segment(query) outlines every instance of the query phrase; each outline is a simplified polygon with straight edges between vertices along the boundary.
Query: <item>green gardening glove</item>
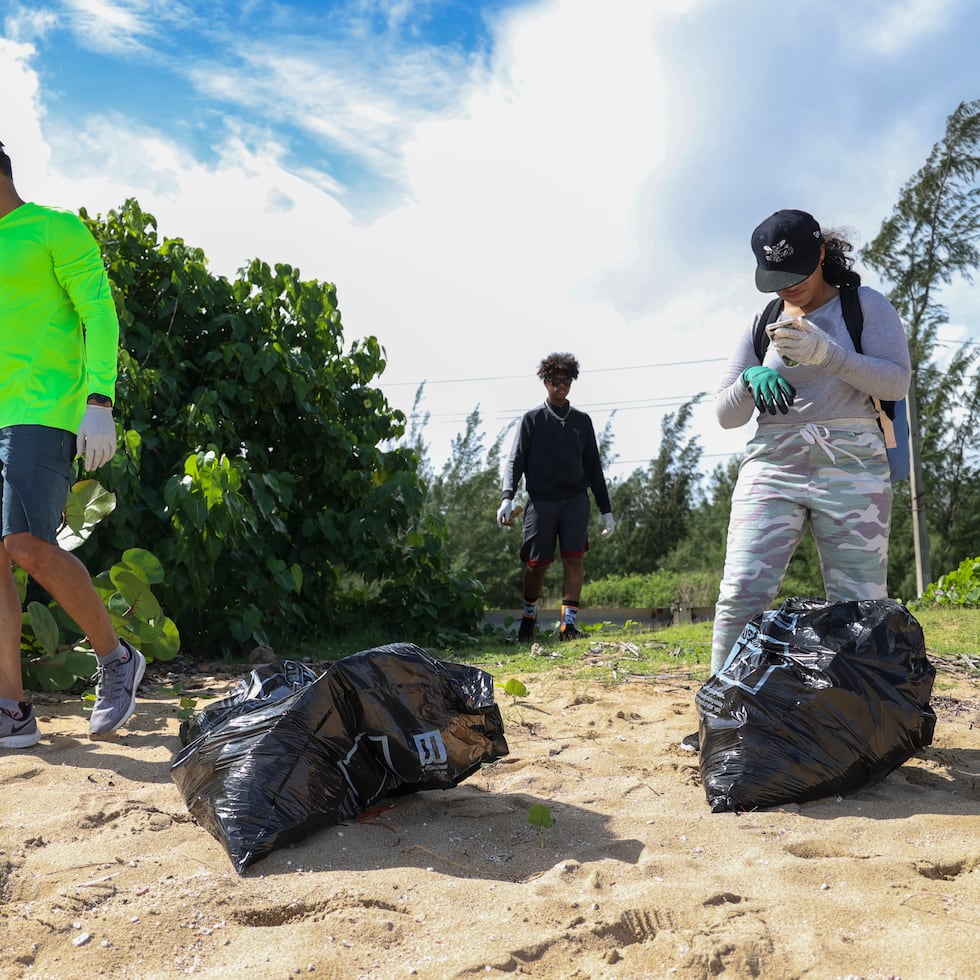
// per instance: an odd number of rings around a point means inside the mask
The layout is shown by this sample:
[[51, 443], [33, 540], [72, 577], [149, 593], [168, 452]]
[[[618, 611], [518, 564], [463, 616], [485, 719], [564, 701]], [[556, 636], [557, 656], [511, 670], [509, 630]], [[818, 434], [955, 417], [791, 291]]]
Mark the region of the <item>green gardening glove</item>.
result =
[[751, 392], [757, 408], [775, 416], [777, 409], [783, 414], [787, 414], [796, 394], [794, 387], [775, 370], [762, 364], [747, 368], [742, 372], [741, 380]]

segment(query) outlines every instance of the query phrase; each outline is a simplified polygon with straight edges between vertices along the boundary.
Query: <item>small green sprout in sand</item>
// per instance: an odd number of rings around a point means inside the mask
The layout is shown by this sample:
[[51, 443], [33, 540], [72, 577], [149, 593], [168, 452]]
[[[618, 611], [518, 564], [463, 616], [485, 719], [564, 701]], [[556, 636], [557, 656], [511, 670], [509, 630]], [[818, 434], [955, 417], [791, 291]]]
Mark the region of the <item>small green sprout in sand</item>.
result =
[[525, 697], [528, 693], [528, 688], [520, 681], [514, 678], [510, 678], [504, 686], [504, 692], [514, 698]]
[[540, 828], [540, 847], [544, 848], [544, 833], [545, 829], [552, 827], [555, 822], [550, 808], [541, 804], [534, 804], [529, 809], [527, 818], [529, 825]]

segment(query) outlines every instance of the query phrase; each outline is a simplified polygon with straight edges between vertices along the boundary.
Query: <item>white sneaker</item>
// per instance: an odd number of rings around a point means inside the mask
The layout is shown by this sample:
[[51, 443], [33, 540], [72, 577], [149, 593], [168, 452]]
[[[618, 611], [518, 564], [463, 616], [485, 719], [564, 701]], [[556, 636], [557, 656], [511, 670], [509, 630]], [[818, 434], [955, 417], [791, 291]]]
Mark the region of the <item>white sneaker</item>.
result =
[[682, 750], [694, 753], [700, 752], [700, 741], [699, 732], [695, 732], [681, 739], [679, 746]]
[[24, 748], [32, 746], [40, 740], [40, 736], [32, 706], [28, 703], [19, 702], [20, 717], [15, 717], [12, 711], [4, 708], [0, 709], [0, 748]]

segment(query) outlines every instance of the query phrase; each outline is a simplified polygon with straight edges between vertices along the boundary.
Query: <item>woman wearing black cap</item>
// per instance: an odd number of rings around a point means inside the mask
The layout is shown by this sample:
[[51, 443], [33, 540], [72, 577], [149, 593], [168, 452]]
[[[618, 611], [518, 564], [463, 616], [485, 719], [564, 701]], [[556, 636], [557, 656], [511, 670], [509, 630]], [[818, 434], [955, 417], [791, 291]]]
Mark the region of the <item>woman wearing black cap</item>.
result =
[[[755, 282], [761, 292], [776, 293], [783, 301], [782, 317], [767, 329], [771, 340], [761, 359], [756, 353], [753, 328], [744, 331], [731, 357], [715, 401], [718, 418], [724, 429], [742, 426], [755, 415], [757, 427], [740, 467], [732, 500], [725, 568], [716, 609], [712, 653], [712, 672], [720, 671], [746, 623], [771, 606], [792, 555], [810, 525], [817, 545], [828, 600], [885, 598], [892, 492], [885, 446], [871, 397], [898, 401], [906, 396], [910, 380], [910, 359], [906, 335], [898, 313], [881, 293], [860, 285], [860, 276], [852, 270], [851, 245], [836, 234], [825, 235], [810, 213], [785, 209], [770, 216], [754, 230], [751, 241], [757, 264]], [[842, 290], [856, 289], [864, 319], [860, 355], [856, 351], [843, 316]]]

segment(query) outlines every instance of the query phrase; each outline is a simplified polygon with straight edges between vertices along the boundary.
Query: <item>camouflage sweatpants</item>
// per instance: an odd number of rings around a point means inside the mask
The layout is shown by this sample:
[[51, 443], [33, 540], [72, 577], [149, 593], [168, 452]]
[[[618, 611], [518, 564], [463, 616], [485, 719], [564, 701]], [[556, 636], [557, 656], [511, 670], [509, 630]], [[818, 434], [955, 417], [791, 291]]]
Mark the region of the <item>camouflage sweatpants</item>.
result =
[[829, 601], [886, 598], [887, 557], [892, 498], [888, 461], [880, 431], [874, 420], [836, 420], [826, 426], [815, 422], [800, 426], [768, 425], [749, 442], [733, 494], [724, 572], [715, 614], [712, 650], [712, 672], [720, 670], [746, 623], [771, 606], [790, 560], [809, 523], [817, 546], [826, 596]]

